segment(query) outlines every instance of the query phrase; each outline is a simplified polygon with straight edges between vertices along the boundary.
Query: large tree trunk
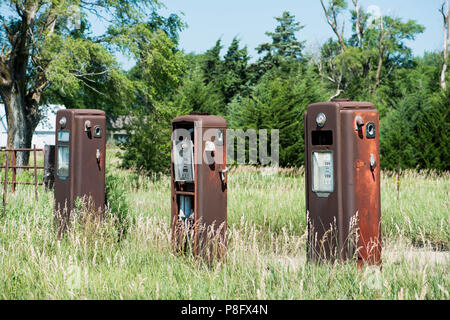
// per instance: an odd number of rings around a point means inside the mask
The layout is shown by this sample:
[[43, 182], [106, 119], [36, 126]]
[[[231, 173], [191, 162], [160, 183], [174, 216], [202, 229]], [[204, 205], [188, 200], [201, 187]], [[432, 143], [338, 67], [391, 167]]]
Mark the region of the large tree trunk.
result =
[[[31, 108], [27, 104], [26, 97], [24, 97], [24, 89], [14, 83], [9, 90], [2, 90], [1, 95], [2, 99], [5, 104], [5, 110], [7, 118], [8, 128], [8, 148], [31, 148], [32, 138], [34, 130], [38, 122], [38, 117], [31, 115], [29, 111]], [[29, 158], [29, 152], [17, 152], [16, 163], [18, 165], [27, 165]]]
[[[7, 117], [8, 129], [8, 148], [30, 148], [31, 146], [33, 132], [39, 120], [38, 107], [41, 95], [41, 91], [34, 88], [27, 88], [28, 81], [27, 74], [27, 69], [30, 59], [30, 47], [35, 16], [38, 9], [41, 4], [37, 1], [29, 0], [15, 6], [22, 19], [19, 28], [15, 31], [8, 28], [4, 25], [6, 33], [11, 45], [11, 51], [8, 56], [0, 56], [0, 94], [5, 106], [5, 112]], [[29, 152], [17, 152], [16, 165], [27, 165], [29, 158]]]

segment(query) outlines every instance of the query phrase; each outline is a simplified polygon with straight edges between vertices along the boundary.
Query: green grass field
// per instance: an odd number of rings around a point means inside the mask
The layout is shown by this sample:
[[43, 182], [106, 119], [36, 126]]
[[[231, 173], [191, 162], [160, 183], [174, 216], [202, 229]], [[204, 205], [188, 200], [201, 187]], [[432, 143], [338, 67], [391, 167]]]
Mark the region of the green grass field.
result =
[[[306, 262], [306, 233], [304, 175], [302, 169], [284, 169], [275, 175], [265, 175], [252, 167], [238, 167], [230, 170], [228, 187], [228, 249], [226, 263], [205, 264], [202, 260], [175, 254], [170, 247], [170, 178], [165, 176], [159, 178], [140, 176], [132, 172], [117, 169], [118, 160], [111, 148], [108, 152], [108, 170], [117, 178], [120, 195], [127, 201], [130, 222], [126, 236], [120, 242], [112, 219], [107, 219], [100, 225], [76, 223], [63, 239], [58, 239], [53, 222], [53, 193], [40, 189], [39, 201], [35, 201], [33, 187], [20, 186], [13, 196], [9, 191], [5, 218], [0, 220], [0, 298], [5, 299], [444, 299], [449, 300], [450, 282], [449, 268], [450, 264], [450, 219], [449, 210], [450, 173], [442, 174], [408, 171], [402, 172], [400, 197], [397, 201], [396, 176], [386, 172], [382, 174], [383, 269], [367, 267], [360, 271], [353, 263], [319, 264]], [[83, 218], [83, 209], [77, 215]]]

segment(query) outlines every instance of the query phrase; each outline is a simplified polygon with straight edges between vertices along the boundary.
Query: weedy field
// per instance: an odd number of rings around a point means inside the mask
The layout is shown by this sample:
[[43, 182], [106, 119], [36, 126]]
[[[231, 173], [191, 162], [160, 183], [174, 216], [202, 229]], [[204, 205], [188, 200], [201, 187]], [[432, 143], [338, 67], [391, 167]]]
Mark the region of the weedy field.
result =
[[147, 177], [119, 169], [115, 150], [109, 149], [107, 158], [110, 207], [107, 218], [99, 225], [89, 220], [85, 211], [80, 207], [71, 228], [64, 238], [58, 240], [53, 221], [53, 192], [39, 191], [39, 200], [35, 201], [33, 187], [20, 186], [14, 196], [9, 192], [5, 217], [0, 220], [0, 298], [5, 299], [449, 299], [450, 283], [449, 267], [450, 263], [450, 221], [449, 208], [450, 174], [403, 171], [401, 179], [400, 199], [397, 199], [396, 176], [388, 172], [382, 174], [382, 209], [383, 265], [382, 272], [377, 268], [357, 269], [354, 263], [315, 264], [306, 261], [306, 233], [304, 175], [303, 169], [284, 169], [273, 175], [266, 174], [253, 167], [238, 167], [231, 170], [228, 183], [228, 251], [226, 263], [207, 264], [187, 256], [175, 255], [170, 246], [170, 177]]

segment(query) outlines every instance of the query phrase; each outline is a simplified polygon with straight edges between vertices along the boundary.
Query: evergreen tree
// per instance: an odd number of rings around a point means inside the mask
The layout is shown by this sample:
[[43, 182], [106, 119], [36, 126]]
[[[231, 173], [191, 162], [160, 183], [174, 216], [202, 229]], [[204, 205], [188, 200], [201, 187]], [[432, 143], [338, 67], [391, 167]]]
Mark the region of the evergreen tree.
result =
[[223, 47], [221, 43], [221, 39], [217, 39], [215, 46], [205, 52], [202, 56], [201, 68], [203, 72], [205, 83], [208, 84], [212, 82], [217, 85], [220, 82], [221, 74], [223, 70], [223, 62], [220, 57], [220, 53]]
[[249, 93], [249, 85], [248, 64], [249, 58], [247, 50], [247, 47], [239, 48], [239, 40], [235, 37], [229, 47], [224, 57], [223, 67], [223, 71], [221, 79], [222, 83], [222, 89], [225, 103], [229, 103], [236, 94], [245, 95]]
[[413, 145], [416, 152], [415, 156], [416, 166], [420, 168], [424, 168], [442, 170], [450, 170], [450, 137], [448, 133], [450, 129], [450, 89], [432, 95], [427, 99], [427, 103], [420, 110], [416, 116], [415, 121], [416, 130], [413, 141]]
[[215, 87], [214, 82], [212, 82], [205, 84], [204, 75], [201, 68], [197, 67], [189, 74], [187, 74], [183, 81], [183, 84], [178, 93], [174, 99], [174, 106], [185, 114], [192, 112], [198, 112], [207, 113], [215, 115], [225, 115], [225, 106], [221, 92]]
[[263, 58], [259, 60], [257, 64], [260, 70], [257, 76], [258, 78], [268, 70], [274, 67], [278, 67], [284, 63], [291, 63], [294, 61], [301, 61], [303, 56], [302, 53], [305, 41], [298, 41], [295, 34], [303, 28], [300, 23], [295, 21], [295, 15], [291, 15], [288, 11], [284, 11], [281, 17], [274, 17], [278, 22], [274, 32], [266, 32], [265, 34], [271, 38], [271, 42], [260, 44], [256, 49], [259, 54], [266, 54]]
[[230, 104], [230, 126], [234, 128], [275, 129], [279, 129], [279, 144], [280, 142], [279, 158], [281, 166], [300, 166], [304, 164], [304, 125], [303, 116], [308, 104], [323, 100], [328, 93], [321, 87], [320, 80], [312, 67], [310, 66], [303, 70], [300, 68], [288, 77], [281, 77], [279, 72], [274, 70], [265, 74], [261, 79], [250, 96]]

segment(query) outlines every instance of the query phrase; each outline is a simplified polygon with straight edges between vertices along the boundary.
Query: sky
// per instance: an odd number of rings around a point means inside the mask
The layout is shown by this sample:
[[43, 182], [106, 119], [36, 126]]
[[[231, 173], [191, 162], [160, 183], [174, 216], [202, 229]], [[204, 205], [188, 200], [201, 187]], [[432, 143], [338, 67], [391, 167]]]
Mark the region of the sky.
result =
[[[213, 46], [220, 37], [224, 46], [223, 55], [235, 35], [241, 41], [241, 45], [247, 45], [249, 53], [253, 60], [257, 59], [258, 55], [254, 49], [260, 44], [270, 41], [265, 32], [274, 30], [277, 24], [274, 16], [281, 16], [283, 11], [288, 10], [305, 27], [297, 33], [298, 40], [306, 40], [306, 49], [312, 51], [316, 49], [330, 37], [335, 37], [327, 23], [319, 0], [177, 0], [162, 0], [166, 8], [160, 10], [161, 14], [166, 16], [171, 13], [181, 14], [188, 27], [180, 33], [180, 48], [186, 53], [202, 53]], [[417, 37], [415, 41], [407, 42], [415, 55], [421, 55], [426, 51], [442, 50], [443, 36], [443, 24], [441, 15], [438, 10], [444, 0], [360, 0], [360, 5], [365, 9], [377, 10], [383, 15], [392, 15], [406, 20], [413, 19], [425, 26], [425, 32]], [[351, 31], [349, 13], [345, 21], [345, 28], [347, 36]], [[126, 69], [133, 63], [124, 57], [119, 58]], [[349, 8], [353, 8], [352, 0], [348, 0]]]
[[[242, 45], [247, 47], [252, 62], [259, 57], [255, 49], [260, 44], [270, 41], [269, 37], [264, 34], [268, 31], [273, 31], [278, 23], [273, 17], [280, 16], [286, 9], [305, 27], [296, 34], [298, 40], [306, 40], [306, 51], [315, 51], [330, 37], [335, 37], [325, 17], [319, 0], [171, 0], [159, 0], [164, 4], [165, 8], [160, 9], [159, 13], [164, 16], [174, 13], [180, 15], [183, 21], [187, 23], [187, 28], [180, 33], [179, 47], [186, 53], [202, 53], [214, 46], [217, 40], [221, 37], [223, 46], [222, 55], [224, 55], [233, 38], [237, 37]], [[405, 21], [412, 19], [425, 27], [425, 31], [417, 36], [414, 41], [405, 41], [412, 50], [414, 55], [422, 55], [426, 51], [442, 50], [443, 42], [443, 20], [439, 9], [445, 0], [359, 0], [361, 7], [367, 11], [401, 18]], [[91, 16], [90, 21], [93, 27], [93, 33], [97, 35], [103, 33], [106, 29], [105, 23]], [[124, 69], [129, 69], [135, 64], [131, 58], [117, 53], [118, 60], [122, 65]], [[351, 32], [350, 13], [347, 9], [345, 20], [345, 35], [349, 36]], [[353, 9], [352, 0], [347, 0], [349, 9]]]

